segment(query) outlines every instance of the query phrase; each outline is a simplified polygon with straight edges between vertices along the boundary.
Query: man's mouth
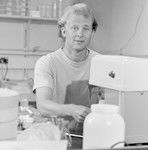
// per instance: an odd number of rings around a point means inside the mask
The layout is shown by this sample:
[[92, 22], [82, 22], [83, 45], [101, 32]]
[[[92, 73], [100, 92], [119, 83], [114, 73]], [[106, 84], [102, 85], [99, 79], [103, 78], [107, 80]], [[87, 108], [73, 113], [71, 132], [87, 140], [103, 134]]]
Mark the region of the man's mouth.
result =
[[80, 40], [76, 40], [74, 41], [81, 44], [85, 42], [81, 40]]

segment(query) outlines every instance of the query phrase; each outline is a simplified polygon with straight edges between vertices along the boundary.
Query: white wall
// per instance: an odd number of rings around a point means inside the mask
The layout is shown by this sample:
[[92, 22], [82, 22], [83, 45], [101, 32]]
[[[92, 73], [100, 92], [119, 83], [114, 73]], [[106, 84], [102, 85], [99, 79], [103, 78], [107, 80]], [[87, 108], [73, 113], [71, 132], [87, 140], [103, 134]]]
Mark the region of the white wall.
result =
[[98, 21], [99, 21], [103, 28], [99, 28], [96, 33], [94, 38], [91, 43], [90, 47], [102, 53], [109, 54], [119, 54], [121, 53], [125, 55], [148, 55], [148, 45], [147, 47], [148, 39], [148, 0], [90, 0], [83, 0], [83, 2], [86, 2], [94, 11]]
[[[147, 18], [148, 20], [148, 12], [146, 15], [145, 9], [146, 11], [146, 7], [148, 7], [148, 0], [112, 0], [112, 21], [111, 28], [110, 47], [110, 52], [108, 53], [118, 53], [116, 54], [122, 53], [125, 55], [147, 55], [148, 53], [147, 49], [148, 47], [147, 45], [148, 41], [147, 37], [144, 37], [147, 31], [147, 35], [148, 33], [148, 28], [146, 32], [146, 27], [143, 31], [144, 24], [146, 20]], [[143, 6], [143, 11], [142, 9]]]
[[96, 33], [94, 35], [91, 42], [90, 47], [91, 48], [99, 52], [104, 53], [104, 51], [108, 51], [110, 48], [110, 39], [111, 23], [111, 19], [112, 13], [111, 15], [112, 9], [112, 1], [110, 0], [82, 0], [80, 1], [84, 2], [89, 5], [90, 8], [92, 9], [99, 24], [99, 26]]

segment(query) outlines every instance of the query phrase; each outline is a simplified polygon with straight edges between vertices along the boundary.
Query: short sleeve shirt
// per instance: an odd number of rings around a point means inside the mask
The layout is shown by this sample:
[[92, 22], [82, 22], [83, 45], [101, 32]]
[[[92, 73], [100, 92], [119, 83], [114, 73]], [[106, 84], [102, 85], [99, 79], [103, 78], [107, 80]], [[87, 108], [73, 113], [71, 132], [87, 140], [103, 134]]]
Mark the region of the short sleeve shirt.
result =
[[89, 50], [89, 54], [88, 58], [84, 61], [80, 62], [75, 62], [70, 60], [61, 49], [59, 49], [54, 52], [53, 52], [41, 57], [37, 62], [35, 67], [34, 78], [34, 90], [40, 87], [48, 87], [52, 89], [53, 91], [53, 96], [52, 101], [62, 104], [66, 103], [70, 103], [88, 106], [90, 106], [90, 98], [89, 94], [88, 83], [90, 71], [90, 66], [92, 57], [99, 53]]

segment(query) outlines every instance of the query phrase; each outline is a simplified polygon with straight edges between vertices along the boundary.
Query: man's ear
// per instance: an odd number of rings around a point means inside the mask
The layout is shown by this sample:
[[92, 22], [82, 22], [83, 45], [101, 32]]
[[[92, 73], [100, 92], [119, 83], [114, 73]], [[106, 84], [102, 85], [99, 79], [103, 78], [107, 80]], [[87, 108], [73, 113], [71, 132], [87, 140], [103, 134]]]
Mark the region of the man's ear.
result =
[[62, 36], [65, 37], [67, 36], [65, 35], [66, 33], [65, 27], [62, 27], [61, 30]]
[[95, 32], [93, 30], [91, 34], [90, 44], [92, 44], [94, 42], [95, 38]]

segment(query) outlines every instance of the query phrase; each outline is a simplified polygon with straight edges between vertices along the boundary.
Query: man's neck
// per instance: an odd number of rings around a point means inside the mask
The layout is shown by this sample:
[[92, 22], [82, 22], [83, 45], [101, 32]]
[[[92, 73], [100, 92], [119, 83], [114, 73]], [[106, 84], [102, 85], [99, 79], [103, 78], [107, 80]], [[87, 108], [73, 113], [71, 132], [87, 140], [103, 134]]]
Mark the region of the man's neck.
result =
[[65, 47], [64, 46], [63, 51], [67, 57], [71, 60], [76, 62], [80, 62], [86, 60], [88, 56], [89, 52], [90, 51], [86, 48], [82, 50], [70, 50]]

